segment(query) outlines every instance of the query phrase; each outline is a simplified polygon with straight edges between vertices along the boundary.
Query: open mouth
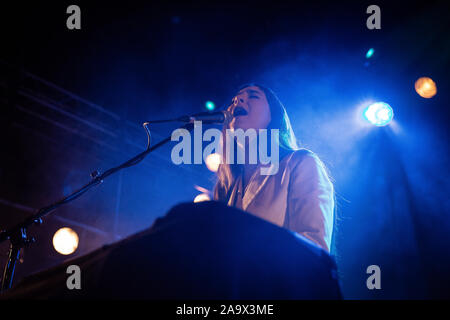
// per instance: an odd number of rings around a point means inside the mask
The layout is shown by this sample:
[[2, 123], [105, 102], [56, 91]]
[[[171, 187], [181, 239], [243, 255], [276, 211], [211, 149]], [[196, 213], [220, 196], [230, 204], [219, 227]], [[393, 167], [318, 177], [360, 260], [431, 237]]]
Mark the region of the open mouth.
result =
[[245, 108], [240, 107], [236, 107], [233, 111], [233, 115], [234, 117], [243, 116], [248, 114], [247, 110], [243, 109]]

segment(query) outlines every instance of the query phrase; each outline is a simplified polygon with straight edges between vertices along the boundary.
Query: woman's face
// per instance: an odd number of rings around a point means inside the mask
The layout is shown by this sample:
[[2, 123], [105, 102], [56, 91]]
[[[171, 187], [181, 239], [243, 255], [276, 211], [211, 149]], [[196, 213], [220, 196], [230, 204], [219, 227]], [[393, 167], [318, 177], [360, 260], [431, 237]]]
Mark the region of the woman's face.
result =
[[271, 115], [269, 105], [265, 93], [258, 86], [252, 86], [241, 89], [233, 99], [230, 107], [229, 105], [228, 111], [235, 115], [229, 124], [229, 128], [235, 130], [239, 128], [245, 130], [252, 128], [256, 130], [268, 128], [267, 127], [271, 120]]

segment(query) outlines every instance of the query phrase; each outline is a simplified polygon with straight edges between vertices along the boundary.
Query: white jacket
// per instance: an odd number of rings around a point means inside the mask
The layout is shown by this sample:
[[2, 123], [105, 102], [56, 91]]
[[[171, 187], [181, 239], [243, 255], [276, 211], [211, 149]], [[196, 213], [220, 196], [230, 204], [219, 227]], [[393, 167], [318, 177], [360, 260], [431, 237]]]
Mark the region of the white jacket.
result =
[[242, 176], [236, 179], [231, 191], [227, 204], [248, 212], [277, 225], [299, 233], [329, 252], [333, 228], [334, 202], [334, 190], [322, 163], [316, 155], [307, 149], [300, 149], [285, 156], [280, 160], [278, 173], [271, 175], [261, 175], [258, 167], [250, 179], [245, 190], [242, 190]]

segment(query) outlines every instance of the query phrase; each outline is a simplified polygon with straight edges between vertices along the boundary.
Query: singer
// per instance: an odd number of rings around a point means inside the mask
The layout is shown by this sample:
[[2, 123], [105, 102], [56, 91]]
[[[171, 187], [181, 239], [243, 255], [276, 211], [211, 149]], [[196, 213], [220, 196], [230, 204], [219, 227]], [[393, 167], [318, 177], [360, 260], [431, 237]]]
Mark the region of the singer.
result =
[[[253, 164], [248, 162], [249, 156], [244, 157], [247, 162], [243, 164], [222, 162], [217, 172], [217, 181], [214, 191], [214, 200], [221, 201], [255, 215], [277, 225], [298, 233], [329, 252], [332, 238], [334, 215], [334, 190], [324, 166], [319, 157], [309, 150], [303, 148], [299, 148], [287, 114], [283, 105], [271, 89], [258, 84], [249, 84], [242, 87], [233, 99], [228, 111], [234, 116], [229, 122], [225, 122], [222, 131], [241, 129], [270, 129], [279, 129], [279, 171], [273, 175], [261, 175], [258, 168], [264, 164], [259, 163]], [[247, 156], [249, 151], [246, 143], [244, 147]]]

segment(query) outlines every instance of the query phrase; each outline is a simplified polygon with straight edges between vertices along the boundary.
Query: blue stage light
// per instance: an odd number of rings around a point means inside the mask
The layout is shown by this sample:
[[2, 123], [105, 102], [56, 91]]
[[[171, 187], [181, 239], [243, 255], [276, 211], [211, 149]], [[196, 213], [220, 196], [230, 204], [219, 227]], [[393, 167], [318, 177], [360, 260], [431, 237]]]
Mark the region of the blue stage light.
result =
[[367, 60], [368, 59], [372, 57], [373, 55], [375, 50], [372, 48], [371, 48], [367, 51], [366, 56]]
[[214, 102], [210, 101], [207, 101], [205, 104], [206, 109], [210, 111], [212, 111], [215, 109], [215, 105]]
[[382, 102], [377, 102], [370, 105], [365, 109], [363, 113], [363, 117], [369, 122], [374, 125], [379, 126], [384, 126], [388, 124], [393, 118], [393, 110], [389, 104]]

